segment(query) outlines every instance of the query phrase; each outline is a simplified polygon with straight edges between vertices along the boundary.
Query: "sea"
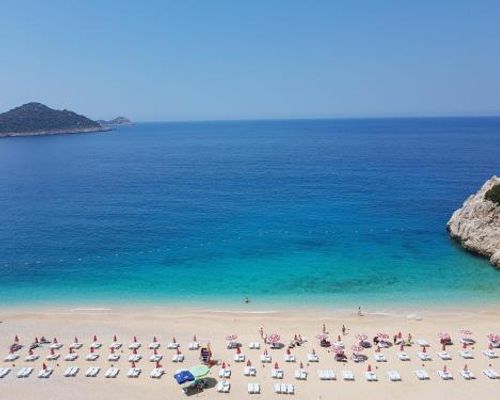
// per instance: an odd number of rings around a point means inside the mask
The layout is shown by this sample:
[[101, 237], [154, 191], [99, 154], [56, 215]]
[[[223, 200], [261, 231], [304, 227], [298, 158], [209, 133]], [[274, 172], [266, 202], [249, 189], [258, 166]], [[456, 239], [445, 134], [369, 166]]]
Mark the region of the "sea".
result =
[[0, 298], [2, 306], [65, 305], [106, 306], [123, 305], [209, 307], [220, 309], [248, 307], [259, 311], [313, 306], [344, 309], [387, 307], [471, 305], [484, 306], [500, 304], [500, 272], [483, 259], [463, 251], [447, 234], [446, 224], [453, 212], [492, 175], [500, 173], [500, 118], [469, 118], [340, 119], [139, 123], [104, 133], [8, 138], [0, 139]]

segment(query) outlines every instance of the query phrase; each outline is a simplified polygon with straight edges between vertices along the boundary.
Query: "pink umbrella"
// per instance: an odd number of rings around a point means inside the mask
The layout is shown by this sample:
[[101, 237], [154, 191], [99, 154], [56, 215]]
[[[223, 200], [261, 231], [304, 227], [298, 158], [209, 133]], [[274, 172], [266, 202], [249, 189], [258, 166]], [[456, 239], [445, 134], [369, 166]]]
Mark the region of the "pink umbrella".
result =
[[[342, 354], [344, 353], [344, 349], [341, 346], [333, 345], [331, 347], [332, 352], [334, 352], [336, 354]], [[355, 347], [358, 348], [358, 346]]]
[[227, 335], [226, 337], [226, 341], [232, 342], [236, 340], [239, 337], [235, 334], [230, 334], [232, 335]]
[[328, 335], [324, 334], [318, 334], [317, 336], [316, 334], [316, 338], [321, 341], [324, 340], [326, 340], [328, 337]]
[[357, 334], [356, 337], [356, 339], [360, 342], [366, 341], [368, 338], [369, 337], [365, 334]]
[[368, 364], [367, 371], [370, 372], [371, 372], [372, 369], [371, 364]]
[[275, 362], [274, 367], [274, 369], [279, 369], [279, 367], [278, 362]]
[[443, 340], [448, 340], [450, 339], [450, 335], [446, 332], [441, 332], [437, 335]]
[[353, 345], [351, 348], [351, 349], [353, 352], [354, 353], [359, 353], [363, 351], [365, 349], [361, 346]]
[[274, 344], [279, 343], [280, 339], [280, 335], [276, 333], [272, 333], [268, 338], [268, 342]]
[[380, 333], [377, 333], [376, 337], [380, 340], [385, 340], [389, 339], [389, 335], [386, 333], [378, 332]]
[[497, 343], [500, 342], [500, 335], [498, 334], [491, 333], [487, 336], [489, 340], [489, 341], [493, 343]]

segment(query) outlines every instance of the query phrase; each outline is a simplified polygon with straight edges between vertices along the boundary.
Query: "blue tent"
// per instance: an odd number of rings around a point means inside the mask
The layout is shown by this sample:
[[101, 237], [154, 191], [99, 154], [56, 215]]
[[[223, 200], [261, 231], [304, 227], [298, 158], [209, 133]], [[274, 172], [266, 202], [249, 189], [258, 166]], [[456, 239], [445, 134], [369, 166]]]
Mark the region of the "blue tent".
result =
[[178, 384], [183, 384], [187, 382], [191, 382], [195, 380], [195, 378], [192, 373], [188, 370], [183, 370], [181, 371], [180, 371], [174, 375], [174, 379], [176, 380]]

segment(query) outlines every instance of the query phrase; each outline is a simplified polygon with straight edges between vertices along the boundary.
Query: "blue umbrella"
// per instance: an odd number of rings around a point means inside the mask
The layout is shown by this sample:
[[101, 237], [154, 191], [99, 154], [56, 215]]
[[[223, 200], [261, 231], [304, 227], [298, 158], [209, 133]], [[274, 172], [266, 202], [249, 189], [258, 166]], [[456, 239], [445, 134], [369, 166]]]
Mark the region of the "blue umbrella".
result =
[[187, 382], [191, 382], [195, 380], [195, 378], [192, 373], [188, 370], [183, 370], [181, 371], [180, 371], [174, 375], [174, 379], [178, 382], [177, 383], [181, 385]]

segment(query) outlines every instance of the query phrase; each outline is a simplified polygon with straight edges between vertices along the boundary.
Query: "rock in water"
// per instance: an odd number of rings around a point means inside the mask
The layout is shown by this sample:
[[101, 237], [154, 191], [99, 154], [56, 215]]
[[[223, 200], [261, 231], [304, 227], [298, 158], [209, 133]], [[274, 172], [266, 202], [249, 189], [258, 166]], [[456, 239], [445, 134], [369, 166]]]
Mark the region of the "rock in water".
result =
[[500, 191], [500, 178], [496, 176], [492, 176], [482, 187], [476, 194], [470, 196], [464, 203], [462, 207], [454, 212], [447, 225], [447, 228], [451, 236], [455, 239], [467, 250], [476, 254], [489, 258], [490, 262], [497, 267], [500, 267], [500, 201], [491, 194]]

